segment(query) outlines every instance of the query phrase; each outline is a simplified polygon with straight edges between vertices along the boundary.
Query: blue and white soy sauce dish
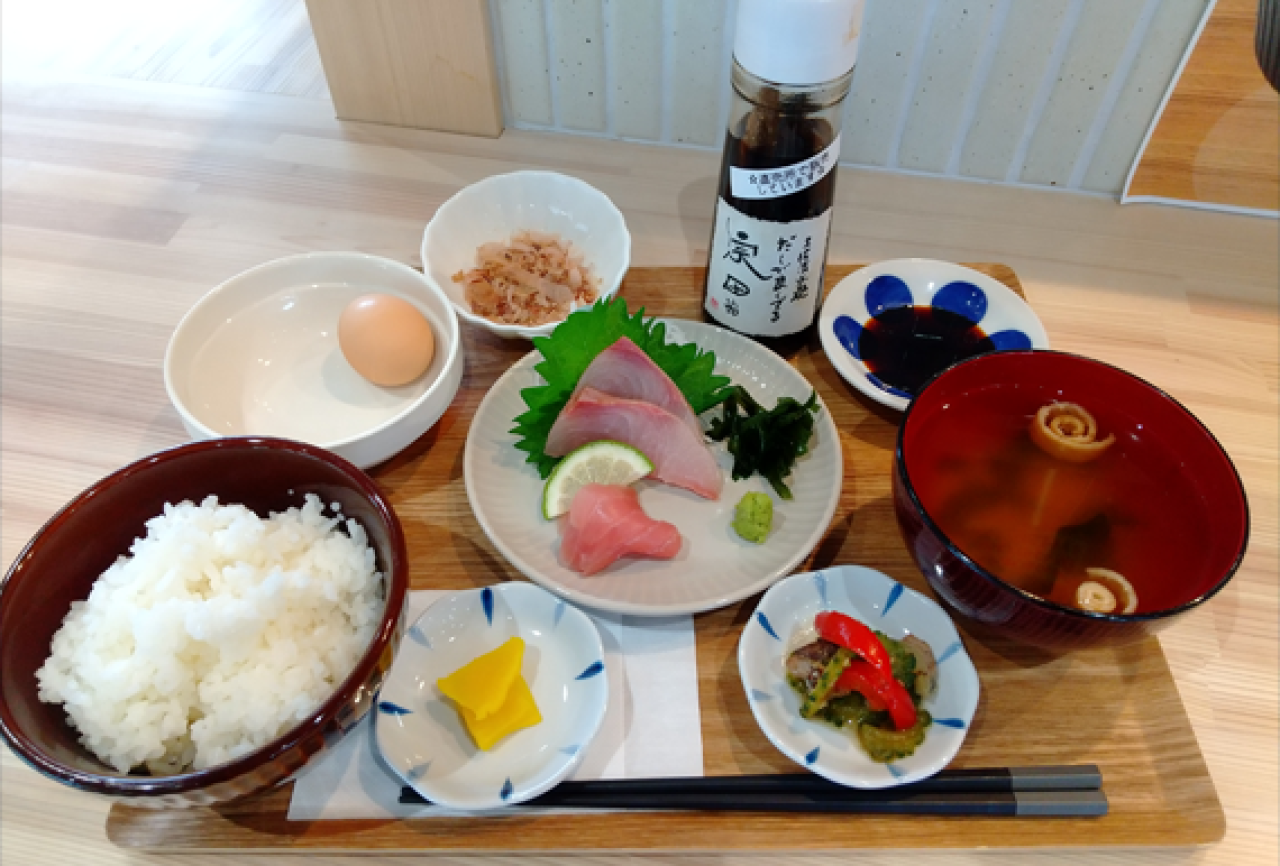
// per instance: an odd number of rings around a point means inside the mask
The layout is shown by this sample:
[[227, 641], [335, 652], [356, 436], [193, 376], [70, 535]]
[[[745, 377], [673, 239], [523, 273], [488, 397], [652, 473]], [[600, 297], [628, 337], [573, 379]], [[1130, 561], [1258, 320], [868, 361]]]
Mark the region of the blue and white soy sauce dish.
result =
[[1018, 295], [994, 278], [954, 263], [916, 258], [880, 262], [855, 271], [835, 286], [825, 301], [819, 321], [820, 342], [834, 367], [850, 384], [874, 400], [902, 412], [926, 381], [959, 360], [992, 351], [1049, 347], [1048, 338], [1038, 317]]
[[[879, 572], [862, 566], [844, 565], [815, 572], [795, 574], [771, 586], [744, 627], [738, 650], [739, 670], [749, 705], [763, 733], [781, 752], [801, 766], [838, 784], [861, 789], [881, 789], [917, 781], [935, 775], [953, 760], [969, 731], [979, 700], [979, 676], [950, 618], [934, 601]], [[923, 704], [933, 718], [925, 739], [913, 755], [887, 764], [873, 761], [863, 749], [854, 732], [800, 717], [800, 697], [786, 680], [785, 661], [807, 632], [811, 636], [814, 617], [826, 609], [842, 612], [897, 640], [911, 633], [929, 644], [938, 664], [937, 689]]]
[[[598, 629], [584, 613], [553, 594], [528, 583], [506, 583], [480, 589], [455, 592], [434, 602], [407, 631], [378, 698], [375, 715], [375, 743], [385, 763], [422, 796], [436, 805], [459, 810], [488, 810], [527, 801], [549, 790], [573, 772], [600, 728], [608, 702], [608, 681]], [[525, 642], [522, 672], [542, 716], [542, 722], [511, 734], [488, 751], [481, 751], [470, 738], [455, 706], [440, 691], [435, 683], [480, 655], [496, 648], [515, 635]]]

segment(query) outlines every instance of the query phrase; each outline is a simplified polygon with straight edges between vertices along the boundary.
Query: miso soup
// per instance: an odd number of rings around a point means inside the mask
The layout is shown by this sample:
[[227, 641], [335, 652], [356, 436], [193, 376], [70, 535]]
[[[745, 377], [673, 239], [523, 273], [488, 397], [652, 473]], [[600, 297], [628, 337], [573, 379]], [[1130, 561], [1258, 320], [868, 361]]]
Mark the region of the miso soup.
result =
[[1207, 507], [1175, 464], [1157, 448], [1145, 448], [1139, 424], [1114, 430], [1104, 416], [1097, 419], [1102, 436], [1115, 434], [1115, 442], [1091, 462], [1073, 463], [1052, 457], [1032, 441], [1029, 430], [1037, 408], [1011, 407], [1008, 393], [995, 389], [971, 393], [929, 418], [918, 433], [932, 442], [931, 454], [913, 457], [908, 467], [917, 495], [942, 532], [963, 552], [983, 568], [1007, 582], [1042, 597], [1049, 597], [1056, 580], [1091, 569], [1105, 569], [1124, 576], [1137, 594], [1136, 613], [1167, 608], [1186, 600], [1177, 590], [1179, 573], [1199, 574], [1210, 555], [1200, 540]]

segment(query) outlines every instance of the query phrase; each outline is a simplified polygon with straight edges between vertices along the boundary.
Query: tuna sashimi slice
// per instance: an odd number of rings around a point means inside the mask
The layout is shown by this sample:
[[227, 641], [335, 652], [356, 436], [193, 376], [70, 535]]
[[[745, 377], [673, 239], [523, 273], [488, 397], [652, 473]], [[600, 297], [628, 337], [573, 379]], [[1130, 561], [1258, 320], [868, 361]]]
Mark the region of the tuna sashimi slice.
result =
[[550, 456], [564, 456], [579, 446], [598, 440], [613, 440], [633, 446], [643, 452], [655, 465], [651, 477], [669, 484], [685, 488], [708, 499], [718, 499], [724, 483], [721, 470], [700, 433], [696, 434], [674, 414], [652, 403], [616, 397], [587, 386], [569, 400], [550, 430], [544, 450]]
[[643, 556], [671, 560], [679, 551], [683, 540], [674, 525], [650, 518], [641, 508], [636, 491], [629, 486], [593, 484], [583, 486], [572, 499], [569, 512], [563, 519], [563, 533], [560, 550], [562, 559], [568, 567], [585, 575], [596, 574], [623, 556]]
[[678, 417], [698, 436], [702, 437], [702, 427], [690, 404], [673, 380], [641, 349], [627, 337], [623, 336], [610, 346], [598, 354], [584, 372], [575, 389], [575, 394], [587, 387], [618, 397], [652, 403], [665, 409]]

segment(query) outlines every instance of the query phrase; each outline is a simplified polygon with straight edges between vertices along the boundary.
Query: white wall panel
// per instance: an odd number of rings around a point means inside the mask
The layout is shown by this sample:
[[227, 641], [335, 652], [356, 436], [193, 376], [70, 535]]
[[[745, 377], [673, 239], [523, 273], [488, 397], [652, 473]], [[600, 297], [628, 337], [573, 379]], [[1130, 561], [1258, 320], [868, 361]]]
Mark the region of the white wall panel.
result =
[[1182, 57], [1184, 47], [1189, 43], [1206, 8], [1205, 0], [1161, 0], [1094, 153], [1083, 178], [1081, 188], [1092, 191], [1112, 193], [1121, 189], [1145, 135]]
[[[843, 162], [980, 179], [1117, 193], [1208, 0], [868, 0], [858, 67], [845, 109]], [[728, 102], [728, 73], [737, 0], [492, 0], [508, 124], [522, 128], [556, 130], [699, 147], [719, 148]]]
[[863, 165], [891, 166], [896, 158], [900, 128], [912, 96], [911, 89], [919, 53], [927, 36], [929, 16], [937, 0], [868, 0], [864, 17], [858, 64], [847, 103], [843, 128], [842, 152], [844, 160]]
[[666, 1], [670, 46], [667, 61], [670, 67], [669, 93], [671, 102], [670, 139], [677, 143], [719, 147], [724, 135], [719, 108], [722, 90], [728, 86], [728, 73], [732, 48], [726, 45], [726, 36], [732, 25], [726, 14], [727, 0], [699, 0], [692, 2]]
[[543, 0], [500, 0], [492, 5], [495, 33], [504, 89], [504, 105], [508, 115], [508, 123], [555, 126], [545, 27], [546, 23]]
[[655, 141], [661, 141], [664, 94], [664, 77], [662, 59], [664, 49], [663, 26], [663, 0], [605, 0], [605, 18], [608, 33], [607, 62], [612, 62], [611, 91], [613, 130], [618, 137]]
[[1021, 182], [1049, 186], [1066, 186], [1112, 77], [1147, 0], [1085, 0], [1057, 75], [1055, 85], [1039, 118], [1022, 166], [1014, 168]]
[[991, 47], [990, 67], [983, 83], [972, 121], [961, 142], [957, 173], [963, 176], [1003, 181], [1024, 133], [1048, 63], [1073, 0], [1013, 0], [1008, 10], [997, 44]]
[[1072, 172], [1066, 184], [1069, 188], [1080, 189], [1091, 166], [1105, 132], [1110, 126], [1119, 98], [1128, 85], [1128, 81], [1162, 0], [1143, 0], [1142, 6], [1123, 49], [1109, 78], [1087, 134], [1076, 155]]
[[997, 3], [993, 0], [970, 2], [943, 2], [938, 5], [933, 16], [927, 43], [918, 64], [919, 76], [908, 112], [897, 156], [897, 166], [939, 174], [946, 171], [955, 140], [962, 131], [960, 127], [968, 93], [981, 87], [980, 81], [975, 85], [974, 76], [981, 68], [991, 22]]
[[604, 44], [603, 8], [600, 0], [549, 0], [548, 43], [552, 59], [553, 87], [559, 123], [566, 129], [602, 133], [607, 131], [606, 103], [607, 95]]

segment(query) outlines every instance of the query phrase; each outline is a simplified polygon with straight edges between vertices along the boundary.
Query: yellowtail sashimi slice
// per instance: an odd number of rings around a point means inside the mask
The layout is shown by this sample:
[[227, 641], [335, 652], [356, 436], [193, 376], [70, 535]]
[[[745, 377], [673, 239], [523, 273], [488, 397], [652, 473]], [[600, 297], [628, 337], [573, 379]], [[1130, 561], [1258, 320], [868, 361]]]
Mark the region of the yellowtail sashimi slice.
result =
[[567, 403], [550, 430], [544, 451], [551, 456], [562, 456], [587, 443], [600, 440], [611, 440], [628, 444], [644, 453], [654, 464], [653, 477], [666, 483], [684, 488], [708, 499], [718, 499], [724, 484], [723, 476], [714, 456], [700, 434], [696, 434], [677, 416], [657, 405], [642, 401], [619, 398], [586, 386]]
[[583, 373], [574, 391], [575, 395], [589, 387], [616, 397], [647, 402], [665, 409], [682, 420], [696, 436], [702, 437], [701, 424], [685, 396], [671, 378], [641, 349], [628, 337], [624, 336], [598, 354]]

